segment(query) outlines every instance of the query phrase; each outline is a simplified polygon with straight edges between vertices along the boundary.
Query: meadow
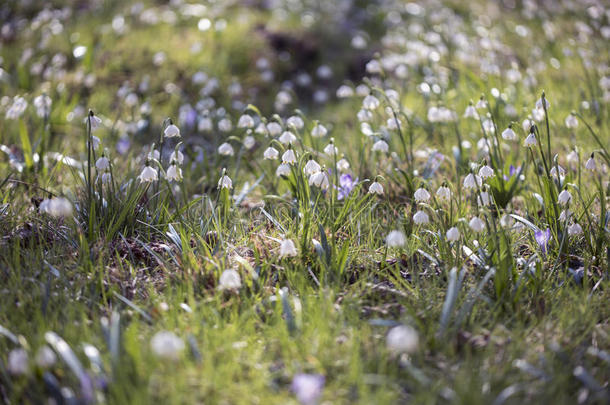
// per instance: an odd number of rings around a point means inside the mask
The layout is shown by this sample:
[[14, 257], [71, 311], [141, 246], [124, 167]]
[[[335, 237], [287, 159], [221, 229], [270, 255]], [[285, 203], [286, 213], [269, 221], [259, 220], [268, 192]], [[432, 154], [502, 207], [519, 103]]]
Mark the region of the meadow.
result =
[[602, 0], [425, 0], [335, 0], [132, 1], [58, 0], [47, 2], [9, 0], [0, 4], [0, 398], [2, 404], [494, 404], [607, 404], [610, 399], [610, 5]]

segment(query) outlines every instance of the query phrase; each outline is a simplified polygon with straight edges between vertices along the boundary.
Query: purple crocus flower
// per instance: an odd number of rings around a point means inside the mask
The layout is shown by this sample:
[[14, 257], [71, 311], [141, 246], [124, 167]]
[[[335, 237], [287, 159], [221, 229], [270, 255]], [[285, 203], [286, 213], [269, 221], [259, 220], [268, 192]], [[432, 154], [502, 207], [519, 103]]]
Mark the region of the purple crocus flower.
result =
[[544, 255], [547, 251], [548, 242], [550, 241], [551, 237], [551, 232], [550, 228], [545, 229], [547, 230], [542, 230], [535, 232], [535, 238]]
[[505, 175], [503, 176], [505, 181], [507, 181], [511, 178], [516, 174], [518, 173], [521, 167], [515, 167], [515, 166], [511, 164], [509, 168], [509, 176]]
[[335, 187], [338, 191], [338, 200], [341, 200], [347, 197], [351, 192], [357, 183], [358, 179], [353, 180], [352, 176], [349, 174], [342, 174], [339, 179], [339, 187]]
[[304, 405], [313, 405], [317, 404], [325, 384], [325, 376], [318, 374], [307, 374], [301, 373], [295, 375], [292, 382], [291, 388], [300, 403]]

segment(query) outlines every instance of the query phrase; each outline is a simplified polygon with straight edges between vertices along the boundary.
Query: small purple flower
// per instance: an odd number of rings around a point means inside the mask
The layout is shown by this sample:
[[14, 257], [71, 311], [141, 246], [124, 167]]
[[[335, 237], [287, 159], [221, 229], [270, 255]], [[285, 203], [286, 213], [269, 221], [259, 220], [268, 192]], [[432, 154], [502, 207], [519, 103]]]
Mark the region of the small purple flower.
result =
[[515, 166], [511, 164], [509, 168], [509, 176], [504, 175], [504, 180], [507, 181], [520, 171], [521, 167], [515, 167]]
[[341, 200], [347, 197], [351, 192], [357, 183], [358, 179], [354, 180], [350, 174], [342, 174], [339, 179], [339, 187], [334, 186], [338, 191], [338, 200]]
[[122, 155], [126, 154], [129, 150], [131, 144], [129, 136], [122, 136], [118, 141], [116, 145], [116, 149], [119, 154]]
[[544, 255], [547, 251], [548, 242], [550, 241], [551, 237], [551, 232], [550, 228], [545, 229], [547, 230], [542, 231], [542, 230], [535, 232], [535, 238]]
[[303, 373], [297, 374], [293, 377], [291, 388], [300, 403], [304, 405], [313, 405], [317, 404], [325, 384], [325, 376], [318, 374], [306, 374]]

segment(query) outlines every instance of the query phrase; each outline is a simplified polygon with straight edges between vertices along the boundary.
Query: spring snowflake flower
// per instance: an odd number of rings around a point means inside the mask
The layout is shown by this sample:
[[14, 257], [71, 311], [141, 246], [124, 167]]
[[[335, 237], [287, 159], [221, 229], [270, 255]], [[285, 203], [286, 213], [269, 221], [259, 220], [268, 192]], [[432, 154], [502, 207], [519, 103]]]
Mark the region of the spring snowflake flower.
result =
[[263, 157], [268, 160], [274, 160], [278, 159], [279, 155], [279, 151], [276, 149], [272, 147], [268, 147], [264, 152]]
[[489, 192], [483, 189], [477, 198], [477, 201], [478, 205], [483, 206], [485, 206], [491, 204], [491, 196]]
[[157, 180], [158, 180], [158, 175], [156, 170], [155, 170], [151, 167], [147, 165], [148, 166], [145, 166], [138, 178], [141, 182], [153, 182]]
[[368, 122], [372, 120], [373, 116], [372, 112], [368, 110], [362, 109], [357, 113], [357, 117], [360, 122]]
[[579, 224], [575, 222], [568, 226], [568, 235], [575, 236], [575, 235], [579, 235], [583, 233], [583, 229], [582, 228]]
[[562, 210], [559, 216], [559, 220], [563, 222], [567, 221], [568, 219], [572, 217], [573, 213], [572, 211], [568, 209], [563, 209], [565, 210]]
[[310, 176], [309, 179], [309, 185], [311, 186], [315, 186], [320, 188], [323, 190], [327, 190], [329, 186], [329, 180], [327, 176], [324, 172], [320, 171], [318, 171]]
[[302, 129], [304, 126], [304, 122], [302, 118], [299, 116], [295, 115], [290, 117], [289, 117], [286, 122], [289, 127], [292, 127], [296, 129]]
[[29, 103], [23, 97], [19, 96], [14, 96], [12, 105], [7, 109], [6, 114], [6, 119], [14, 120], [19, 118], [25, 111]]
[[236, 270], [232, 269], [225, 269], [219, 278], [219, 282], [218, 289], [223, 290], [238, 290], [241, 286], [241, 279], [239, 274]]
[[53, 217], [60, 218], [64, 218], [70, 216], [72, 213], [72, 205], [68, 199], [61, 197], [53, 197], [55, 198], [46, 199], [42, 201], [39, 207], [40, 211], [45, 213]]
[[417, 332], [412, 327], [404, 325], [400, 325], [392, 328], [389, 332], [386, 338], [386, 346], [389, 351], [395, 354], [408, 353], [413, 353], [417, 350], [419, 343], [419, 338]]
[[451, 242], [453, 241], [457, 241], [460, 237], [460, 233], [457, 227], [452, 227], [447, 231], [446, 236], [447, 240]]
[[57, 357], [54, 351], [48, 346], [44, 345], [44, 346], [40, 347], [37, 352], [35, 358], [35, 362], [37, 366], [43, 369], [47, 369], [51, 367], [56, 363]]
[[373, 110], [377, 109], [380, 105], [380, 102], [375, 96], [371, 95], [367, 95], [364, 99], [362, 104], [363, 108], [369, 110]]
[[180, 130], [176, 125], [172, 124], [171, 124], [166, 127], [164, 131], [164, 135], [166, 138], [170, 138], [179, 137], [180, 135]]
[[501, 135], [503, 139], [508, 140], [514, 140], [518, 137], [517, 136], [513, 130], [511, 125], [509, 125], [502, 133]]
[[398, 230], [392, 230], [386, 237], [386, 242], [389, 248], [401, 247], [405, 245], [406, 241], [406, 238], [403, 232]]
[[19, 349], [14, 349], [9, 352], [8, 355], [6, 367], [10, 374], [17, 376], [18, 375], [23, 375], [27, 374], [29, 370], [29, 365], [28, 354], [23, 348], [17, 348]]
[[230, 119], [228, 118], [222, 118], [218, 123], [218, 129], [222, 132], [228, 132], [232, 130], [233, 126], [233, 125]]
[[290, 166], [289, 164], [281, 163], [276, 170], [276, 176], [280, 177], [281, 176], [287, 176], [289, 175], [291, 171]]
[[34, 100], [34, 106], [36, 107], [37, 115], [41, 118], [47, 117], [50, 113], [52, 103], [52, 99], [46, 94], [38, 95]]
[[481, 186], [482, 184], [482, 179], [479, 175], [475, 175], [471, 173], [464, 178], [463, 184], [464, 188], [469, 189], [474, 189]]
[[535, 121], [540, 122], [544, 119], [545, 115], [544, 110], [540, 109], [533, 109], [532, 112], [532, 116]]
[[225, 142], [218, 147], [218, 152], [220, 155], [227, 156], [233, 156], [234, 154], [234, 150], [230, 143]]
[[247, 150], [251, 150], [255, 145], [256, 144], [256, 140], [253, 135], [249, 135], [245, 137], [243, 141], [243, 145]]
[[463, 117], [465, 118], [469, 118], [478, 119], [479, 117], [479, 116], [474, 106], [470, 105], [465, 109], [465, 111]]
[[429, 218], [428, 214], [425, 211], [419, 210], [413, 215], [413, 220], [415, 224], [420, 225], [421, 225], [429, 223]]
[[170, 159], [170, 164], [171, 162], [175, 162], [179, 165], [182, 165], [184, 161], [184, 156], [182, 152], [174, 150], [170, 156], [169, 161]]
[[579, 161], [579, 157], [578, 153], [574, 150], [572, 150], [566, 157], [568, 164], [572, 165], [576, 165]]
[[[89, 115], [90, 116], [85, 117], [84, 121], [86, 125], [87, 124], [90, 123], [91, 132], [93, 132], [100, 128], [102, 124], [102, 120], [91, 111]], [[93, 144], [95, 149], [95, 141]]]
[[596, 163], [593, 152], [590, 157], [586, 162], [585, 165], [585, 169], [593, 171], [597, 170], [596, 169]]
[[565, 119], [565, 123], [566, 127], [570, 129], [574, 129], [578, 127], [579, 123], [579, 122], [575, 115], [571, 114], [569, 114]]
[[565, 175], [565, 169], [559, 165], [556, 165], [552, 167], [550, 171], [550, 175], [556, 178], [559, 176], [561, 178], [563, 178]]
[[328, 133], [327, 129], [322, 125], [317, 123], [311, 131], [311, 136], [316, 138], [323, 137]]
[[281, 241], [280, 246], [280, 250], [279, 254], [280, 258], [289, 257], [293, 257], [297, 256], [298, 252], [296, 247], [294, 243], [291, 239], [285, 239]]
[[110, 166], [110, 164], [109, 159], [104, 156], [102, 156], [97, 160], [95, 164], [96, 168], [100, 171], [104, 171], [107, 170]]
[[524, 146], [527, 147], [531, 147], [536, 145], [537, 141], [534, 133], [532, 132], [530, 132], [528, 136], [526, 138], [524, 142]]
[[372, 149], [373, 152], [378, 152], [387, 153], [389, 150], [389, 145], [383, 140], [379, 140], [373, 144]]
[[304, 168], [304, 170], [305, 174], [309, 176], [316, 173], [321, 171], [321, 166], [314, 160], [310, 158]]
[[572, 197], [570, 192], [566, 189], [565, 189], [561, 191], [561, 192], [558, 196], [558, 203], [562, 205], [566, 205], [571, 201]]
[[483, 179], [490, 178], [494, 176], [494, 171], [491, 167], [486, 164], [485, 165], [481, 167], [478, 174]]
[[239, 118], [237, 126], [239, 128], [253, 128], [255, 124], [254, 120], [250, 115], [246, 114], [244, 114]]
[[296, 374], [293, 379], [291, 386], [291, 390], [294, 392], [297, 399], [301, 405], [317, 405], [325, 384], [325, 377], [318, 374]]
[[324, 153], [329, 156], [335, 156], [338, 152], [338, 148], [334, 146], [334, 144], [332, 140], [331, 141], [323, 150]]
[[484, 129], [486, 133], [491, 134], [495, 133], [495, 127], [493, 121], [489, 119], [487, 119], [482, 123], [483, 129]]
[[547, 100], [549, 99], [543, 98], [542, 97], [536, 101], [536, 106], [535, 104], [536, 109], [541, 110], [549, 110], [550, 108], [550, 102]]
[[153, 336], [150, 343], [151, 347], [153, 353], [160, 358], [170, 360], [177, 360], [184, 349], [185, 345], [182, 339], [170, 331], [160, 331]]
[[349, 170], [350, 166], [349, 162], [344, 158], [341, 158], [337, 163], [337, 170], [343, 172]]
[[283, 153], [282, 158], [283, 163], [288, 164], [295, 164], [297, 161], [296, 155], [294, 151], [292, 149], [288, 149]]
[[522, 127], [524, 131], [529, 133], [530, 132], [532, 127], [534, 124], [534, 122], [528, 118], [526, 118], [522, 123]]
[[485, 225], [484, 221], [477, 216], [475, 216], [469, 221], [469, 225], [470, 229], [477, 233], [481, 232], [485, 229]]
[[354, 96], [354, 91], [351, 86], [346, 85], [342, 85], [337, 89], [336, 94], [337, 98], [348, 98]]
[[287, 145], [296, 142], [297, 138], [292, 132], [288, 131], [284, 131], [278, 140], [283, 144]]
[[282, 126], [278, 123], [274, 121], [267, 124], [267, 132], [268, 130], [270, 136], [275, 137], [281, 134], [282, 132]]
[[426, 202], [430, 199], [431, 195], [430, 194], [426, 189], [422, 188], [418, 188], [414, 193], [414, 197], [417, 202]]
[[182, 171], [176, 164], [172, 164], [168, 169], [166, 173], [166, 179], [169, 181], [181, 181], [182, 179]]
[[226, 175], [222, 175], [218, 182], [218, 188], [221, 189], [232, 189], [232, 180]]
[[483, 109], [487, 108], [487, 101], [483, 98], [482, 97], [477, 101], [476, 105], [476, 109]]
[[441, 186], [437, 189], [436, 193], [437, 197], [442, 200], [448, 201], [451, 197], [451, 193], [450, 189], [446, 186]]
[[383, 187], [379, 182], [375, 181], [369, 186], [369, 188], [368, 192], [371, 194], [374, 194], [383, 195], [384, 193]]

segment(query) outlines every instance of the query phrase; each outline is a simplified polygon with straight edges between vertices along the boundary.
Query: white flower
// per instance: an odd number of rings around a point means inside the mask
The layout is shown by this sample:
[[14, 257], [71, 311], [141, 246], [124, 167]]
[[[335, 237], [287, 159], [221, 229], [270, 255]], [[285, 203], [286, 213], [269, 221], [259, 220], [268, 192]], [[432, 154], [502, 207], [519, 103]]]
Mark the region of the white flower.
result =
[[562, 205], [566, 205], [567, 204], [571, 201], [572, 197], [570, 192], [566, 189], [565, 189], [561, 191], [561, 192], [558, 196], [558, 203]]
[[383, 153], [387, 153], [389, 149], [389, 147], [387, 143], [383, 140], [379, 140], [373, 144], [372, 149], [373, 152], [377, 152], [378, 151]]
[[563, 209], [559, 216], [559, 220], [563, 222], [567, 221], [573, 214], [573, 213], [571, 210], [567, 209], [564, 210]]
[[227, 142], [225, 142], [218, 147], [218, 152], [220, 155], [227, 156], [233, 156], [234, 154], [234, 150], [232, 146]]
[[429, 223], [429, 218], [428, 214], [425, 211], [419, 210], [413, 215], [413, 220], [415, 224], [420, 225]]
[[379, 182], [375, 181], [369, 186], [369, 188], [368, 192], [371, 194], [374, 194], [383, 195], [384, 193], [383, 187]]
[[495, 133], [495, 127], [493, 121], [489, 119], [485, 119], [487, 120], [483, 121], [482, 125], [485, 132], [491, 134]]
[[381, 64], [378, 60], [374, 59], [368, 62], [365, 67], [366, 67], [366, 71], [371, 74], [377, 74], [382, 72], [382, 68]]
[[40, 211], [45, 213], [54, 217], [69, 217], [72, 213], [72, 205], [68, 199], [61, 197], [55, 197], [50, 199], [46, 199], [42, 201], [39, 207]]
[[294, 142], [298, 139], [297, 138], [292, 132], [288, 131], [284, 131], [280, 137], [279, 136], [279, 141], [283, 144], [289, 144]]
[[99, 128], [102, 124], [102, 120], [98, 117], [92, 113], [84, 119], [85, 123], [86, 124], [90, 122], [91, 133], [92, 132], [93, 132]]
[[469, 173], [465, 178], [463, 182], [463, 184], [464, 188], [469, 189], [473, 189], [481, 186], [482, 184], [482, 180], [480, 176]]
[[98, 170], [103, 171], [107, 170], [109, 168], [110, 164], [109, 159], [104, 156], [102, 156], [96, 161], [95, 165]]
[[429, 200], [431, 196], [429, 192], [425, 189], [423, 188], [419, 188], [414, 192], [414, 197], [417, 202], [425, 202]]
[[296, 129], [301, 129], [304, 127], [304, 123], [303, 119], [299, 116], [295, 115], [288, 118], [286, 122], [288, 126], [292, 127]]
[[322, 125], [317, 123], [311, 131], [311, 136], [314, 137], [324, 137], [327, 133], [328, 132], [326, 128]]
[[466, 108], [466, 109], [463, 116], [465, 118], [469, 118], [478, 119], [479, 117], [479, 116], [474, 106], [470, 105]]
[[567, 158], [567, 162], [571, 165], [577, 164], [579, 160], [579, 156], [578, 153], [574, 150], [573, 150], [565, 157]]
[[568, 226], [568, 234], [573, 236], [574, 235], [580, 235], [583, 231], [582, 227], [577, 223], [574, 223]]
[[333, 156], [337, 154], [338, 153], [338, 149], [336, 148], [332, 142], [328, 144], [323, 150], [324, 153], [329, 156]]
[[579, 124], [579, 122], [577, 118], [573, 114], [569, 114], [565, 119], [565, 121], [564, 121], [567, 128], [572, 129], [577, 128]]
[[274, 121], [267, 124], [267, 130], [272, 137], [278, 136], [282, 131], [282, 128], [280, 124]]
[[386, 346], [389, 351], [396, 354], [405, 353], [413, 353], [418, 349], [419, 339], [417, 332], [412, 327], [404, 325], [392, 327], [386, 338]]
[[218, 188], [220, 189], [224, 189], [224, 188], [228, 189], [232, 189], [232, 180], [226, 175], [224, 175], [219, 179], [218, 184]]
[[175, 125], [173, 124], [171, 124], [165, 128], [164, 132], [164, 136], [167, 138], [179, 137], [180, 136], [180, 132], [179, 128]]
[[183, 340], [172, 332], [168, 331], [160, 331], [153, 336], [150, 343], [153, 353], [160, 358], [171, 360], [177, 360], [184, 349], [185, 346]]
[[293, 257], [297, 256], [298, 252], [296, 247], [294, 243], [291, 239], [285, 239], [281, 241], [279, 254], [280, 258], [289, 257]]
[[479, 176], [483, 179], [489, 178], [494, 176], [494, 171], [490, 166], [486, 165], [485, 165], [481, 167], [479, 171]]
[[184, 156], [182, 153], [182, 152], [174, 150], [170, 156], [169, 161], [170, 159], [170, 163], [173, 162], [177, 163], [178, 165], [182, 165], [182, 164], [184, 160]]
[[101, 143], [101, 140], [96, 136], [92, 135], [91, 138], [92, 142], [92, 146], [94, 150], [97, 150], [99, 147]]
[[7, 109], [6, 114], [6, 119], [16, 119], [20, 117], [25, 111], [29, 103], [23, 97], [19, 96], [14, 96], [12, 106]]
[[535, 146], [537, 141], [534, 133], [529, 133], [524, 142], [524, 146], [527, 147]]
[[318, 171], [310, 176], [309, 179], [309, 185], [312, 186], [312, 185], [320, 188], [324, 190], [328, 189], [329, 185], [329, 180], [327, 176], [324, 172]]
[[230, 119], [228, 118], [222, 118], [218, 123], [218, 129], [222, 132], [228, 132], [232, 130], [232, 123]]
[[287, 164], [281, 163], [276, 170], [276, 176], [287, 176], [290, 174], [291, 170], [290, 171], [290, 166]]
[[357, 113], [357, 117], [360, 122], [366, 122], [370, 121], [373, 117], [373, 115], [371, 111], [363, 109], [362, 109]]
[[256, 144], [256, 140], [253, 135], [249, 135], [244, 138], [243, 143], [244, 147], [248, 150], [252, 149], [255, 145]]
[[517, 137], [511, 126], [510, 126], [504, 130], [501, 135], [503, 139], [508, 140], [515, 140]]
[[35, 362], [37, 366], [43, 369], [47, 369], [51, 367], [56, 363], [57, 357], [54, 351], [48, 346], [44, 345], [44, 346], [40, 347], [36, 354], [35, 358]]
[[24, 349], [20, 348], [18, 349], [14, 349], [9, 352], [7, 362], [7, 368], [10, 374], [15, 375], [22, 375], [27, 374], [29, 369], [28, 354]]
[[544, 110], [540, 109], [533, 109], [532, 112], [532, 116], [534, 120], [540, 122], [544, 119], [545, 115]]
[[244, 114], [239, 118], [237, 126], [239, 128], [253, 128], [255, 124], [253, 119], [250, 115]]
[[541, 96], [541, 98], [537, 100], [536, 105], [536, 109], [540, 110], [544, 110], [544, 109], [548, 110], [550, 107], [550, 102], [545, 97], [544, 100]]
[[451, 197], [451, 193], [450, 189], [446, 186], [442, 186], [437, 189], [436, 194], [439, 199], [448, 201]]
[[479, 109], [483, 109], [487, 107], [487, 103], [485, 99], [481, 98], [477, 101], [476, 106], [476, 108]]
[[310, 158], [304, 168], [304, 171], [306, 175], [311, 175], [315, 173], [320, 172], [321, 168], [321, 167], [315, 160], [311, 159]]
[[556, 165], [552, 167], [550, 171], [550, 175], [556, 177], [557, 177], [559, 173], [559, 177], [564, 177], [565, 175], [565, 169], [563, 169], [560, 165]]
[[147, 158], [150, 160], [157, 160], [157, 162], [160, 158], [160, 153], [156, 148], [148, 153]]
[[477, 216], [474, 216], [469, 222], [469, 226], [473, 231], [478, 233], [479, 232], [483, 231], [485, 229], [485, 225], [484, 221]]
[[354, 95], [354, 91], [350, 86], [346, 85], [342, 85], [337, 89], [336, 94], [337, 98], [346, 98], [351, 97]]
[[403, 232], [398, 230], [392, 230], [386, 237], [386, 242], [389, 248], [400, 247], [404, 246], [406, 242], [406, 238]]
[[590, 158], [586, 161], [585, 165], [585, 169], [593, 171], [597, 170], [596, 169], [596, 163], [594, 158], [594, 154], [591, 154]]
[[380, 104], [379, 100], [374, 96], [372, 95], [367, 95], [364, 99], [362, 104], [364, 109], [370, 110], [374, 110], [378, 108]]
[[111, 179], [111, 176], [109, 172], [104, 172], [101, 176], [101, 180], [102, 184], [106, 184], [110, 183]]
[[344, 158], [341, 158], [337, 163], [337, 170], [343, 172], [349, 170], [350, 166], [349, 162]]
[[218, 289], [223, 290], [238, 290], [241, 286], [241, 279], [239, 274], [236, 270], [232, 269], [225, 269], [219, 278], [219, 282]]
[[38, 95], [34, 100], [34, 105], [37, 110], [37, 115], [41, 118], [49, 115], [52, 103], [52, 99], [46, 94]]
[[477, 198], [477, 203], [480, 205], [489, 205], [491, 202], [491, 197], [489, 193], [490, 192], [484, 191], [483, 190]]
[[506, 214], [502, 216], [500, 220], [500, 224], [501, 226], [506, 228], [511, 227], [514, 223], [514, 219], [508, 214]]
[[283, 163], [288, 164], [295, 164], [297, 161], [296, 155], [294, 151], [292, 149], [288, 149], [283, 153], [282, 158]]
[[460, 233], [457, 227], [453, 227], [449, 229], [446, 234], [446, 237], [448, 241], [456, 241], [459, 239], [460, 235]]
[[177, 165], [173, 164], [168, 169], [166, 173], [166, 179], [169, 181], [181, 181], [182, 179], [182, 171]]
[[149, 166], [145, 166], [145, 167], [141, 173], [138, 177], [138, 179], [142, 182], [152, 182], [158, 180], [158, 175], [156, 170]]
[[278, 159], [279, 155], [279, 151], [276, 149], [272, 147], [268, 147], [264, 152], [263, 157], [264, 155], [264, 159], [270, 160], [274, 160]]
[[529, 133], [531, 128], [534, 124], [529, 118], [526, 118], [522, 123], [522, 127], [524, 131]]

